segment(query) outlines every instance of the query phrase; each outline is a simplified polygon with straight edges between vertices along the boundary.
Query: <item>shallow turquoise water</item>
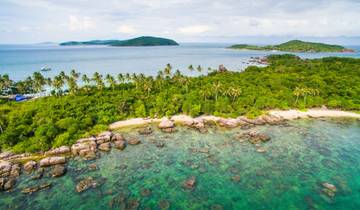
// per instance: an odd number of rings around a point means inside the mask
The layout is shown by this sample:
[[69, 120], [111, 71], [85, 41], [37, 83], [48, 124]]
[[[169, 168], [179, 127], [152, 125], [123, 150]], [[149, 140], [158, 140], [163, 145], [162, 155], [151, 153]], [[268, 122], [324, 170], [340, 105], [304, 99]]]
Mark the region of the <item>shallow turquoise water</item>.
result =
[[[0, 209], [120, 209], [131, 203], [139, 202], [139, 209], [160, 209], [159, 202], [170, 204], [170, 209], [242, 209], [360, 209], [360, 121], [300, 120], [285, 125], [273, 126], [258, 126], [249, 130], [210, 128], [208, 134], [201, 134], [189, 128], [177, 128], [177, 133], [165, 134], [157, 130], [149, 136], [140, 136], [142, 144], [128, 147], [123, 151], [114, 149], [109, 153], [101, 153], [101, 158], [92, 161], [72, 160], [68, 163], [68, 173], [62, 178], [51, 178], [45, 177], [39, 181], [29, 180], [28, 176], [23, 174], [13, 193], [0, 193]], [[247, 142], [240, 142], [235, 139], [236, 134], [252, 130], [262, 132], [271, 136], [272, 140], [261, 145], [268, 152], [258, 153], [255, 146]], [[74, 189], [78, 181], [89, 176], [93, 177], [101, 185], [78, 194]], [[20, 189], [45, 182], [52, 182], [52, 188], [29, 195], [23, 195]], [[329, 198], [321, 192], [323, 182], [333, 183], [338, 190], [334, 198]], [[192, 176], [196, 176], [196, 184], [193, 190], [183, 189], [183, 181]], [[100, 169], [93, 171], [87, 169], [90, 163], [95, 163]], [[127, 137], [138, 136], [136, 129], [125, 133]], [[155, 142], [165, 142], [164, 148], [157, 148]], [[193, 149], [208, 148], [209, 152], [197, 152]], [[240, 176], [240, 182], [232, 181], [233, 176]], [[146, 197], [143, 189], [148, 189], [151, 193]]]

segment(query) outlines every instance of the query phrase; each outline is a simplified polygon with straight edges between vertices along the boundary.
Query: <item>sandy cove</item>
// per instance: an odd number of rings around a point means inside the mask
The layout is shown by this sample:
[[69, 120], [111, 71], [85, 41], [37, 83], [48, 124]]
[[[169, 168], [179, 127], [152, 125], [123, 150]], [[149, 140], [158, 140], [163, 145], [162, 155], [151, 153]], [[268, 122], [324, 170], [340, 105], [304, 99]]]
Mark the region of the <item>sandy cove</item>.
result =
[[[170, 121], [181, 124], [189, 125], [189, 126], [195, 123], [212, 121], [220, 124], [226, 127], [235, 127], [244, 123], [257, 124], [263, 124], [268, 122], [266, 121], [273, 121], [290, 120], [308, 118], [355, 118], [360, 119], [360, 114], [352, 112], [347, 111], [324, 109], [310, 109], [306, 111], [302, 111], [296, 110], [290, 109], [292, 110], [271, 110], [265, 115], [260, 116], [254, 119], [249, 119], [243, 116], [236, 118], [225, 118], [213, 116], [202, 116], [194, 118], [186, 115], [176, 115], [171, 117]], [[119, 129], [126, 127], [139, 126], [148, 124], [159, 123], [166, 118], [159, 119], [159, 118], [135, 118], [133, 119], [125, 120], [112, 123], [109, 127], [110, 130], [114, 130]]]

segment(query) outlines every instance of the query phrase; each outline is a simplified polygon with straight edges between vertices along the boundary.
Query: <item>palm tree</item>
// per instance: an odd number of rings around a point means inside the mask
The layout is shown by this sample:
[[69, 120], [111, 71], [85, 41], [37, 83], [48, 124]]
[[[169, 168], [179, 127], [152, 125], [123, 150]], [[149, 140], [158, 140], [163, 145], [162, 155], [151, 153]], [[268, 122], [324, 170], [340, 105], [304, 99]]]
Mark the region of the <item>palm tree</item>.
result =
[[114, 90], [116, 86], [116, 81], [114, 77], [109, 74], [106, 75], [106, 80], [110, 87]]
[[90, 82], [91, 81], [89, 77], [85, 74], [82, 75], [82, 81], [86, 84], [84, 85], [88, 85]]
[[15, 87], [17, 91], [17, 93], [24, 94], [27, 92], [27, 87], [25, 82], [23, 81], [19, 81], [21, 82], [17, 82], [15, 86]]
[[13, 82], [9, 77], [9, 75], [7, 74], [3, 74], [5, 75], [0, 75], [0, 88], [2, 91], [6, 90], [4, 91], [9, 91], [11, 86], [12, 86]]
[[149, 95], [152, 89], [152, 81], [148, 80], [145, 80], [143, 84], [143, 90], [148, 93], [146, 94]]
[[200, 73], [202, 70], [202, 68], [199, 64], [197, 67], [197, 71]]
[[217, 101], [218, 97], [218, 95], [222, 87], [221, 83], [219, 82], [217, 82], [213, 84], [213, 89], [215, 93], [215, 101]]
[[191, 72], [195, 69], [194, 68], [193, 65], [189, 65], [188, 68]]
[[46, 83], [46, 81], [42, 74], [39, 72], [34, 72], [33, 75], [33, 88], [36, 93], [39, 93], [43, 91], [43, 87]]
[[172, 68], [171, 64], [168, 63], [166, 66], [165, 70], [164, 68], [164, 73], [166, 77], [170, 77], [171, 75]]
[[128, 83], [131, 79], [131, 77], [129, 73], [126, 73], [125, 77]]
[[65, 82], [64, 81], [61, 75], [57, 75], [59, 76], [55, 76], [52, 82], [52, 87], [54, 87], [57, 92], [57, 95], [61, 95], [62, 93], [62, 87], [63, 87]]
[[227, 95], [232, 98], [233, 103], [236, 99], [237, 98], [241, 95], [242, 92], [240, 88], [230, 87], [232, 88], [228, 88], [226, 92]]
[[117, 76], [117, 78], [119, 82], [119, 83], [123, 83], [125, 79], [123, 74], [121, 73], [120, 72]]
[[95, 72], [92, 79], [96, 84], [97, 88], [100, 90], [102, 90], [104, 87], [105, 86], [103, 81], [102, 79], [102, 75], [97, 72]]
[[71, 70], [70, 75], [74, 80], [78, 80], [80, 76], [80, 73], [76, 72], [73, 68], [73, 70]]

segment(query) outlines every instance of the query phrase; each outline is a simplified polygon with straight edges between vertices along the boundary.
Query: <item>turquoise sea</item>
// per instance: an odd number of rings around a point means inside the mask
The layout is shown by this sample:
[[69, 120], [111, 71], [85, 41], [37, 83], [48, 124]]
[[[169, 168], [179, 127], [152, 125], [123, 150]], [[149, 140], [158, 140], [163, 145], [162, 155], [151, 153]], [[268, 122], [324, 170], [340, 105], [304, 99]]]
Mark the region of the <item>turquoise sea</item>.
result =
[[[80, 209], [84, 210], [97, 209], [190, 209], [198, 210], [205, 209], [261, 209], [265, 210], [274, 209], [280, 210], [301, 209], [360, 209], [360, 121], [352, 120], [309, 119], [293, 121], [285, 124], [258, 126], [245, 130], [240, 128], [228, 129], [210, 127], [208, 133], [202, 134], [190, 128], [177, 127], [177, 132], [170, 134], [163, 133], [154, 127], [154, 133], [146, 136], [138, 135], [137, 129], [119, 130], [126, 138], [137, 137], [143, 142], [139, 145], [133, 146], [128, 145], [124, 151], [113, 149], [109, 153], [103, 152], [99, 159], [88, 161], [75, 158], [68, 161], [66, 175], [59, 178], [50, 178], [47, 169], [44, 177], [39, 180], [31, 180], [29, 175], [22, 175], [13, 192], [1, 192], [0, 197], [1, 209], [35, 210], [40, 209]], [[255, 131], [269, 135], [272, 140], [257, 146], [266, 149], [265, 153], [256, 152], [256, 146], [246, 141], [239, 140], [238, 135], [250, 131]], [[80, 193], [75, 192], [76, 184], [87, 176], [96, 181], [97, 186]], [[20, 193], [23, 188], [51, 182], [51, 188], [28, 195]], [[334, 197], [326, 195], [322, 183], [326, 182], [335, 185], [337, 189]], [[196, 177], [194, 189], [185, 189], [182, 184], [190, 177]], [[97, 164], [98, 170], [89, 170], [89, 164]], [[158, 147], [159, 143], [163, 143], [163, 147]]]
[[[0, 74], [8, 73], [15, 80], [21, 80], [44, 67], [50, 67], [52, 71], [42, 73], [48, 77], [52, 77], [62, 71], [69, 72], [73, 69], [86, 74], [91, 75], [97, 71], [103, 74], [134, 73], [143, 73], [147, 75], [154, 75], [168, 63], [172, 64], [174, 69], [178, 69], [187, 74], [191, 74], [186, 68], [191, 64], [195, 66], [200, 65], [205, 69], [209, 67], [216, 68], [221, 64], [225, 65], [229, 69], [239, 71], [245, 68], [250, 57], [255, 56], [264, 56], [275, 52], [239, 51], [225, 48], [232, 43], [226, 44], [186, 43], [181, 43], [180, 46], [138, 47], [114, 47], [82, 46], [68, 47], [53, 45], [0, 45]], [[358, 51], [354, 53], [300, 53], [299, 56], [306, 58], [312, 58], [332, 56], [360, 57], [360, 46], [348, 46]], [[191, 73], [196, 75], [196, 72]]]

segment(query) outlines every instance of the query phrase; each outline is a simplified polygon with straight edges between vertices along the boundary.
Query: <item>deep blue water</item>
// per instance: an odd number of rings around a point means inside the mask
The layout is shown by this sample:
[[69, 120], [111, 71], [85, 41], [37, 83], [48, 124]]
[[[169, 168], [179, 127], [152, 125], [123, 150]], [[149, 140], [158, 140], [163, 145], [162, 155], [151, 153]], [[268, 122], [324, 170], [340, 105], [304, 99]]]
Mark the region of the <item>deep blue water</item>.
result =
[[[243, 70], [247, 65], [246, 63], [251, 56], [263, 56], [274, 52], [239, 51], [224, 48], [232, 44], [212, 44], [186, 43], [179, 46], [141, 47], [102, 47], [92, 46], [68, 47], [52, 45], [0, 45], [0, 74], [8, 73], [14, 80], [24, 79], [35, 71], [39, 71], [43, 67], [48, 67], [52, 68], [52, 72], [45, 72], [44, 76], [53, 76], [57, 74], [61, 71], [69, 72], [72, 68], [80, 72], [90, 75], [97, 71], [103, 74], [134, 73], [143, 73], [149, 75], [154, 75], [168, 63], [172, 64], [174, 68], [187, 72], [187, 67], [192, 63], [195, 67], [200, 64], [205, 70], [209, 67], [216, 68], [221, 64], [232, 70]], [[360, 46], [351, 47], [358, 50], [356, 53], [306, 53], [297, 54], [303, 57], [310, 58], [330, 56], [341, 56], [360, 57]]]

